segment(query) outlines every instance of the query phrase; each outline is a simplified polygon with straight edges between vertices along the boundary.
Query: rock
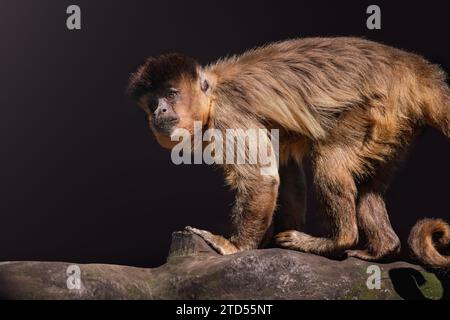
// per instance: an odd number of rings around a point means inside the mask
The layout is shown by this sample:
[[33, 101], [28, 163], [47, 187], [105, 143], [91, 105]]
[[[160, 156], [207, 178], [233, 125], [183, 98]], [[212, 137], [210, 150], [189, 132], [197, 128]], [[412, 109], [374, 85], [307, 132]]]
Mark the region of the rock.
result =
[[[70, 267], [76, 270], [79, 266], [81, 282], [78, 287], [68, 267], [75, 264], [60, 262], [0, 262], [0, 298], [5, 299], [433, 299], [448, 298], [450, 285], [448, 278], [431, 273], [418, 266], [402, 262], [379, 264], [367, 262], [352, 258], [341, 261], [332, 260], [319, 256], [278, 248], [254, 250], [226, 256], [219, 255], [198, 236], [187, 232], [175, 232], [166, 265], [155, 268], [139, 268], [124, 266], [100, 264], [81, 264]], [[374, 271], [368, 273], [368, 267], [373, 265], [378, 266], [381, 273], [380, 289], [369, 289], [366, 283]]]

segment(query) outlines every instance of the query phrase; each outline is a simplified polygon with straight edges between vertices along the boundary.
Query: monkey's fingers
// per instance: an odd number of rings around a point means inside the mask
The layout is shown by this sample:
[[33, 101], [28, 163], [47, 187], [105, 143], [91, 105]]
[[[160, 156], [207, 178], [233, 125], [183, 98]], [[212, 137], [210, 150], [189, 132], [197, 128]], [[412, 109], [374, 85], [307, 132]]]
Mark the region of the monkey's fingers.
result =
[[205, 230], [198, 229], [190, 226], [186, 226], [185, 229], [185, 230], [190, 232], [194, 234], [196, 234], [203, 238], [213, 235], [211, 233]]
[[235, 253], [240, 251], [235, 245], [228, 240], [221, 236], [215, 235], [208, 231], [195, 228], [186, 225], [185, 230], [190, 232], [199, 236], [206, 242], [214, 249], [219, 253], [223, 255]]
[[275, 236], [275, 243], [282, 247], [289, 249], [302, 251], [301, 248], [302, 237], [300, 232], [294, 230], [290, 230], [290, 231], [281, 232]]

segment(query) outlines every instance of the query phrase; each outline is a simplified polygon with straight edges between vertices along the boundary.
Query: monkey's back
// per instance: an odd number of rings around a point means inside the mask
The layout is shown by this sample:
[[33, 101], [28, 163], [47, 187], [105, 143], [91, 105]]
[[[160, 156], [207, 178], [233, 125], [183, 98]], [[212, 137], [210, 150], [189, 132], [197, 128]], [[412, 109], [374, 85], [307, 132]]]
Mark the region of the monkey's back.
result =
[[217, 75], [217, 86], [218, 96], [225, 91], [235, 95], [241, 106], [271, 121], [277, 122], [282, 127], [302, 134], [314, 140], [321, 139], [328, 135], [347, 115], [348, 111], [357, 109], [360, 117], [354, 120], [365, 126], [377, 117], [383, 117], [389, 113], [390, 122], [412, 117], [420, 113], [428, 93], [424, 93], [424, 88], [436, 88], [444, 82], [445, 76], [443, 72], [419, 56], [378, 43], [358, 38], [338, 37], [334, 38], [307, 38], [278, 42], [250, 50], [241, 55], [221, 60], [206, 69]]

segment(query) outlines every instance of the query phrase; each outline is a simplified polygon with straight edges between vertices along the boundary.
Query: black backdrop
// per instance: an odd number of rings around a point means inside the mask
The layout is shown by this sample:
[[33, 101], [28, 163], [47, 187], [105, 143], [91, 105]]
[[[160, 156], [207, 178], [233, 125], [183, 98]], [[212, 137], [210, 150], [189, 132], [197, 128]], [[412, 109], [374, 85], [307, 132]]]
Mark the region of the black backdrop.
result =
[[[191, 225], [222, 233], [227, 232], [229, 208], [233, 198], [224, 186], [221, 172], [206, 166], [176, 166], [171, 163], [169, 153], [158, 146], [149, 133], [144, 115], [124, 94], [128, 75], [146, 56], [171, 51], [179, 51], [196, 57], [203, 63], [270, 41], [296, 37], [336, 35], [362, 36], [422, 54], [448, 71], [450, 66], [450, 47], [448, 39], [448, 14], [442, 1], [384, 3], [376, 0], [382, 10], [382, 30], [371, 31], [366, 28], [366, 8], [372, 2], [330, 1], [123, 1], [1, 0], [0, 8], [0, 260], [55, 260], [128, 264], [139, 266], [155, 266], [164, 262], [172, 231]], [[395, 229], [404, 238], [415, 221], [424, 215], [450, 219], [449, 187], [450, 140], [429, 128], [418, 139], [407, 161], [396, 177], [388, 197], [388, 206]], [[82, 31], [68, 31], [65, 25], [67, 5], [78, 4], [82, 11]], [[314, 216], [310, 216], [311, 226], [315, 224]]]

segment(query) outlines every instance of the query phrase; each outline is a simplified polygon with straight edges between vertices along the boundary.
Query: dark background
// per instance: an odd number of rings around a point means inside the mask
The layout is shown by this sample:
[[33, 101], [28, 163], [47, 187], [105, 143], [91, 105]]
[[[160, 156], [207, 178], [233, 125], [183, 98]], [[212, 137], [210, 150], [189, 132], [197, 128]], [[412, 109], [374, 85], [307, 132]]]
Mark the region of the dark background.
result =
[[[450, 67], [450, 47], [448, 39], [448, 12], [441, 1], [384, 3], [379, 1], [214, 1], [87, 1], [1, 0], [0, 9], [0, 260], [56, 260], [154, 266], [164, 262], [170, 241], [171, 232], [190, 225], [221, 233], [226, 233], [232, 196], [224, 186], [222, 173], [207, 166], [174, 166], [170, 160], [170, 153], [158, 146], [149, 133], [144, 115], [124, 93], [128, 76], [146, 56], [171, 51], [178, 51], [197, 57], [202, 64], [270, 41], [296, 37], [338, 35], [362, 36], [422, 54], [448, 71]], [[440, 217], [450, 220], [449, 188], [450, 140], [428, 128], [419, 138], [392, 185], [388, 198], [388, 207], [395, 230], [404, 238], [417, 219], [426, 216]], [[374, 2], [382, 8], [382, 30], [371, 31], [366, 28], [366, 7]], [[66, 7], [77, 3], [82, 9], [82, 31], [66, 30]], [[310, 228], [319, 223], [310, 215]]]

